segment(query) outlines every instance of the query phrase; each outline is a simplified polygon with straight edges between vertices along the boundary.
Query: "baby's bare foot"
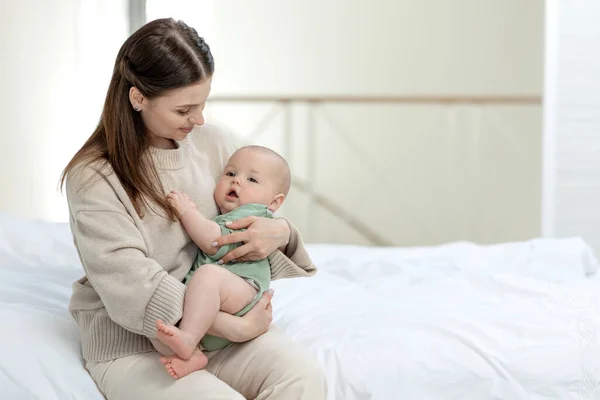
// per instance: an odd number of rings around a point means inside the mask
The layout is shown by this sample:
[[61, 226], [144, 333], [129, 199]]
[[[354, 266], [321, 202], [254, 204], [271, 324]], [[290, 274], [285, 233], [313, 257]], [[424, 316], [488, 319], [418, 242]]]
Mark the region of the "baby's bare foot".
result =
[[189, 334], [172, 325], [166, 325], [162, 320], [157, 320], [156, 323], [157, 333], [157, 337], [161, 342], [167, 346], [181, 358], [187, 360], [192, 356], [197, 347], [197, 343], [194, 344]]
[[176, 356], [165, 356], [161, 357], [161, 361], [164, 365], [167, 372], [175, 379], [181, 378], [191, 373], [205, 368], [208, 363], [207, 357], [197, 348], [188, 360], [184, 360]]

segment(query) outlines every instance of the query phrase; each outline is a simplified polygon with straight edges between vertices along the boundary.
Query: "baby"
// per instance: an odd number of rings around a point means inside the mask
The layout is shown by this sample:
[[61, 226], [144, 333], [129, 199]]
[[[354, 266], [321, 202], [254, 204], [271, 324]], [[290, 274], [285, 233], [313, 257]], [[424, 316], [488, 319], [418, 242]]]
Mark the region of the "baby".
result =
[[[181, 222], [192, 239], [200, 249], [197, 259], [184, 281], [188, 287], [185, 294], [183, 315], [178, 327], [168, 325], [157, 319], [157, 337], [162, 344], [167, 346], [177, 356], [161, 357], [162, 361], [170, 375], [177, 379], [205, 367], [208, 362], [207, 358], [198, 347], [199, 342], [204, 351], [213, 351], [231, 344], [227, 339], [206, 335], [219, 311], [242, 316], [253, 307], [270, 285], [271, 271], [268, 259], [252, 262], [243, 262], [220, 266], [214, 264], [238, 244], [217, 248], [212, 245], [216, 237], [233, 232], [226, 227], [228, 221], [234, 221], [251, 215], [272, 218], [274, 212], [281, 207], [289, 191], [291, 178], [288, 164], [279, 154], [267, 148], [259, 146], [247, 146], [239, 149], [231, 156], [215, 189], [214, 197], [221, 214], [212, 221], [202, 215], [187, 195], [177, 191], [170, 192], [167, 199], [174, 208]], [[162, 348], [156, 349], [163, 354], [169, 353]]]

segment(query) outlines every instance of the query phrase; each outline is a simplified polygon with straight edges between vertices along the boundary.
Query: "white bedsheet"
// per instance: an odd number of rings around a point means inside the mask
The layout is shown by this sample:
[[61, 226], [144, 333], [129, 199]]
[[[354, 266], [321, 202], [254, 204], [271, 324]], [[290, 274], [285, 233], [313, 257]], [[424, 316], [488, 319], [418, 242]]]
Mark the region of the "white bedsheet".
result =
[[365, 399], [474, 399], [600, 399], [597, 389], [600, 358], [600, 281], [586, 278], [587, 272], [595, 271], [595, 260], [583, 242], [575, 240], [537, 241], [484, 248], [468, 244], [454, 244], [435, 249], [402, 250], [331, 246], [311, 246], [311, 254], [320, 261], [321, 272], [312, 280], [276, 282], [275, 310], [277, 322], [294, 338], [315, 352], [328, 372], [331, 398], [352, 400]]
[[[599, 399], [600, 345], [600, 279], [595, 278], [596, 261], [587, 245], [579, 239], [543, 240], [486, 247], [463, 243], [420, 249], [377, 249], [352, 246], [312, 245], [308, 249], [321, 270], [314, 278], [275, 281], [275, 322], [317, 356], [327, 374], [330, 400], [403, 399], [429, 400], [556, 399]], [[71, 283], [82, 275], [67, 227], [24, 220], [0, 214], [0, 386], [2, 399], [103, 399], [83, 368], [79, 353], [77, 329], [66, 312]]]

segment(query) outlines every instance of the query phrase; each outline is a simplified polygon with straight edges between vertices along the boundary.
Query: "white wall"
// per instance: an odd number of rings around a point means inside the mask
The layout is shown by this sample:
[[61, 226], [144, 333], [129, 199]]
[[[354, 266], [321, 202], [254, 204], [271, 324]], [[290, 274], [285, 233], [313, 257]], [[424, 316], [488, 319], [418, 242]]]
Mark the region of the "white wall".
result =
[[544, 232], [547, 236], [582, 236], [600, 252], [600, 100], [598, 96], [600, 85], [600, 4], [592, 0], [572, 0], [567, 2], [549, 1], [548, 26], [549, 44], [546, 55], [548, 68], [546, 79], [548, 97], [546, 107], [544, 135], [547, 144], [545, 153]]
[[47, 217], [53, 213], [58, 172], [54, 162], [60, 147], [64, 143], [62, 133], [65, 121], [70, 121], [74, 110], [70, 78], [74, 72], [75, 59], [73, 50], [76, 46], [75, 27], [66, 21], [76, 21], [78, 1], [64, 0], [59, 8], [52, 2], [40, 2], [32, 0], [20, 1], [4, 1], [0, 3], [0, 53], [3, 59], [0, 65], [0, 119], [2, 123], [0, 139], [0, 181], [1, 185], [0, 210], [11, 212], [24, 216]]
[[[217, 72], [213, 86], [215, 94], [303, 94], [398, 95], [415, 94], [542, 95], [544, 1], [497, 0], [415, 0], [366, 2], [357, 0], [307, 0], [300, 2], [224, 0], [215, 4], [215, 52]], [[540, 234], [541, 106], [496, 106], [478, 107], [410, 105], [322, 105], [317, 112], [314, 150], [307, 149], [306, 110], [300, 107], [293, 112], [294, 138], [293, 154], [289, 154], [295, 174], [314, 183], [316, 189], [393, 241], [404, 245], [434, 244], [457, 240], [472, 240], [485, 243], [526, 239]], [[311, 241], [367, 242], [323, 210], [307, 208], [307, 199], [295, 190], [285, 211]], [[242, 134], [248, 134], [270, 109], [271, 105], [232, 106], [212, 105], [210, 115]], [[283, 151], [283, 114], [279, 115], [258, 141]], [[311, 153], [316, 167], [312, 179], [307, 158]], [[305, 213], [314, 213], [312, 230]], [[340, 129], [331, 129], [331, 118]]]
[[271, 93], [389, 93], [475, 93], [540, 94], [542, 87], [543, 27], [543, 0], [379, 0], [368, 2], [357, 0], [308, 0], [293, 2], [270, 0], [247, 1], [241, 0], [222, 0], [215, 3], [217, 42], [213, 45], [220, 77], [215, 84], [215, 90], [230, 93], [252, 93], [257, 91]]
[[[291, 94], [542, 94], [543, 1], [415, 0], [364, 2], [356, 0], [306, 0], [301, 2], [222, 0], [203, 0], [202, 16], [197, 8], [172, 13], [177, 17], [183, 17], [207, 37], [217, 59], [214, 93]], [[540, 217], [541, 107], [365, 106], [326, 105], [317, 111], [313, 183], [316, 189], [398, 244], [429, 244], [465, 239], [486, 242], [525, 239], [539, 234]], [[64, 200], [55, 193], [59, 171], [96, 125], [115, 54], [125, 37], [125, 0], [107, 2], [98, 0], [51, 2], [24, 1], [2, 3], [0, 11], [2, 54], [12, 61], [0, 64], [3, 92], [0, 98], [0, 118], [5, 121], [0, 141], [1, 211], [54, 220], [66, 220]], [[321, 210], [308, 208], [306, 197], [295, 190], [285, 211], [313, 241], [365, 242], [363, 238]], [[210, 107], [212, 115], [244, 135], [268, 110], [268, 106], [236, 107]], [[308, 159], [305, 107], [296, 107], [293, 112], [295, 141], [291, 158], [295, 174], [306, 179], [312, 174]], [[259, 140], [282, 149], [281, 114]], [[151, 0], [151, 17], [167, 16], [164, 4]], [[177, 0], [172, 6], [182, 8], [188, 0]], [[331, 119], [342, 129], [331, 129]], [[313, 215], [312, 221], [305, 217], [307, 210]]]
[[1, 187], [0, 210], [27, 217], [64, 221], [67, 217], [64, 198], [57, 190], [59, 175], [70, 158], [92, 131], [100, 115], [103, 99], [118, 46], [126, 34], [124, 0], [107, 2], [98, 0], [63, 0], [59, 2], [28, 0], [0, 2], [0, 52], [3, 58], [0, 64], [0, 119], [2, 123], [0, 139], [0, 181]]

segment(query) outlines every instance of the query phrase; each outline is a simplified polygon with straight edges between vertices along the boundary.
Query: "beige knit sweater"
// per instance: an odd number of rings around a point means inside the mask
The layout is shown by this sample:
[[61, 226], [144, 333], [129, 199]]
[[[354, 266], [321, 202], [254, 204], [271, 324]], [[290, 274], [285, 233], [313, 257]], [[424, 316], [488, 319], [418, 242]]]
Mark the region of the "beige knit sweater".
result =
[[[67, 195], [70, 213], [70, 223], [75, 244], [86, 275], [74, 284], [69, 310], [79, 326], [83, 357], [87, 361], [105, 361], [136, 353], [153, 351], [149, 338], [155, 337], [155, 322], [158, 317], [171, 325], [181, 319], [185, 288], [182, 280], [191, 267], [198, 249], [179, 223], [150, 212], [140, 219], [117, 177], [105, 166], [98, 175], [98, 166], [90, 166], [71, 173], [67, 180]], [[195, 129], [175, 150], [150, 149], [166, 193], [174, 188], [181, 189], [190, 196], [204, 215], [212, 219], [219, 212], [212, 197], [216, 181], [234, 148], [231, 141], [214, 127], [204, 126]], [[312, 276], [316, 270], [304, 248], [299, 233], [291, 226], [292, 233], [285, 255], [278, 250], [270, 256], [273, 278]]]

